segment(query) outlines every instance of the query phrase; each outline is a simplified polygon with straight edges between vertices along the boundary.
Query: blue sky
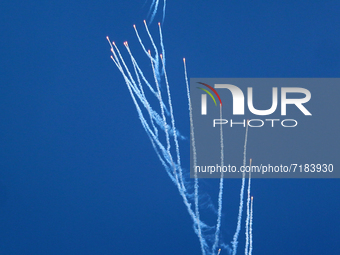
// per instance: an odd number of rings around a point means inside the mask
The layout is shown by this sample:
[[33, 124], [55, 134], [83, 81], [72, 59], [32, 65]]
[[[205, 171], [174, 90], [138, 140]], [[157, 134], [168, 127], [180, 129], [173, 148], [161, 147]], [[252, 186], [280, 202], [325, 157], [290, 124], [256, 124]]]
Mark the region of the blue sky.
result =
[[[143, 56], [131, 25], [142, 28], [151, 1], [31, 1], [25, 2], [13, 0], [0, 3], [0, 186], [0, 254], [200, 254], [199, 242], [192, 229], [192, 223], [176, 190], [160, 164], [141, 125], [123, 79], [110, 59], [110, 48], [105, 38], [108, 34], [122, 49], [125, 40], [135, 49], [137, 58]], [[168, 0], [163, 32], [166, 51], [168, 74], [173, 85], [174, 108], [179, 130], [188, 138], [189, 127], [186, 96], [182, 64], [183, 56], [187, 59], [189, 77], [340, 77], [340, 3], [333, 1], [256, 1], [174, 1]], [[311, 180], [307, 179], [265, 180], [253, 180], [252, 191], [256, 199], [254, 205], [254, 254], [339, 254], [339, 180]], [[334, 87], [328, 98], [320, 97], [320, 109], [316, 110], [315, 128], [300, 130], [298, 139], [287, 134], [281, 137], [255, 132], [249, 141], [249, 152], [256, 157], [267, 157], [269, 145], [274, 146], [279, 158], [292, 154], [287, 145], [292, 145], [303, 159], [317, 159], [336, 164], [339, 150], [337, 100], [340, 90]], [[235, 229], [239, 180], [231, 180], [225, 191], [225, 210], [222, 233], [225, 241], [230, 241]], [[189, 166], [189, 141], [181, 141], [183, 164]], [[216, 197], [215, 183], [206, 183], [206, 192]], [[150, 25], [150, 31], [155, 34], [161, 15], [157, 14], [155, 22]], [[242, 157], [236, 150], [232, 156]]]

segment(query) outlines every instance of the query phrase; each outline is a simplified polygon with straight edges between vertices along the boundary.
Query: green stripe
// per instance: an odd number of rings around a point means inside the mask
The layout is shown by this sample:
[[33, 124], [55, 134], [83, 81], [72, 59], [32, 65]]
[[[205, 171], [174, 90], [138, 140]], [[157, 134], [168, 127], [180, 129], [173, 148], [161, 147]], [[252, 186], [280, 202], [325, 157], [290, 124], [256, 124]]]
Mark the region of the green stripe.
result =
[[216, 101], [213, 95], [207, 90], [203, 88], [197, 87], [198, 88], [204, 91], [208, 94], [210, 95], [210, 96], [213, 100], [215, 104], [215, 106], [217, 106]]

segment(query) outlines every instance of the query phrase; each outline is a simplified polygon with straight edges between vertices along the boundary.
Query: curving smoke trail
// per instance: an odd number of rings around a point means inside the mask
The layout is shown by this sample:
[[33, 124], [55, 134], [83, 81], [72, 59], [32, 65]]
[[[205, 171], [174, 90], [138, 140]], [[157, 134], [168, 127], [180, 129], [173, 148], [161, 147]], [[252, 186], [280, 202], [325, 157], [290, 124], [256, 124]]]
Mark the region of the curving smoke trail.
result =
[[[131, 61], [128, 65], [115, 43], [110, 41], [109, 36], [107, 39], [110, 45], [112, 54], [111, 58], [123, 77], [135, 106], [142, 125], [149, 138], [154, 149], [161, 163], [164, 167], [168, 175], [175, 185], [193, 222], [193, 228], [198, 237], [200, 244], [202, 255], [219, 255], [222, 247], [234, 255], [236, 254], [243, 210], [243, 200], [245, 185], [245, 177], [243, 174], [240, 196], [240, 201], [238, 218], [236, 230], [232, 243], [232, 249], [227, 245], [220, 241], [220, 233], [223, 203], [223, 186], [224, 180], [222, 172], [219, 185], [217, 217], [216, 226], [209, 226], [201, 220], [199, 209], [199, 201], [200, 197], [199, 188], [199, 181], [195, 172], [193, 185], [185, 178], [181, 164], [180, 151], [178, 139], [183, 139], [183, 137], [176, 128], [172, 104], [170, 85], [166, 71], [165, 50], [162, 33], [161, 24], [158, 22], [159, 28], [160, 51], [158, 48], [149, 30], [145, 20], [144, 21], [145, 29], [154, 52], [147, 50], [141, 38], [135, 25], [133, 26], [139, 42], [142, 48], [150, 62], [154, 81], [150, 82], [145, 75], [133, 54], [127, 42], [123, 42]], [[250, 199], [250, 188], [251, 180], [249, 175], [248, 186], [246, 230], [246, 245], [245, 254], [252, 255], [252, 240], [253, 198]], [[183, 59], [185, 80], [187, 92], [190, 121], [190, 130], [194, 169], [197, 164], [197, 160], [191, 100], [185, 59]], [[224, 148], [222, 124], [220, 130], [221, 162], [222, 167], [224, 164]], [[150, 10], [152, 10], [151, 21], [154, 19], [159, 5], [159, 0], [153, 0]], [[248, 130], [248, 124], [245, 132], [244, 157], [243, 164], [245, 167]], [[154, 108], [151, 103], [150, 95], [160, 104]], [[165, 16], [165, 9], [166, 1], [164, 0], [163, 13], [163, 21]], [[165, 97], [162, 93], [162, 86], [166, 86]], [[222, 120], [222, 107], [220, 107], [220, 117]], [[193, 187], [192, 193], [188, 190]], [[210, 233], [214, 232], [213, 237]]]
[[[150, 7], [148, 16], [150, 16], [151, 13], [150, 22], [149, 21], [150, 25], [153, 21], [157, 12], [159, 4], [159, 0], [153, 0]], [[164, 0], [163, 5], [163, 15], [162, 22], [164, 22], [165, 16], [166, 4], [166, 0]]]
[[[176, 185], [186, 207], [194, 223], [194, 229], [198, 236], [201, 236], [201, 229], [210, 230], [211, 228], [202, 222], [200, 220], [196, 210], [194, 211], [189, 200], [193, 196], [187, 190], [186, 186], [187, 182], [184, 179], [181, 166], [178, 139], [182, 137], [176, 129], [171, 100], [170, 88], [166, 72], [164, 59], [162, 55], [160, 56], [161, 62], [156, 56], [152, 56], [151, 52], [148, 50], [148, 56], [151, 63], [154, 80], [156, 87], [151, 86], [151, 82], [147, 81], [143, 73], [126, 42], [124, 44], [131, 59], [135, 77], [133, 77], [132, 73], [128, 67], [117, 46], [107, 38], [110, 44], [112, 54], [111, 58], [121, 73], [124, 79], [137, 110], [141, 122], [161, 162], [165, 168], [170, 178]], [[146, 84], [145, 88], [148, 88], [159, 103], [161, 113], [156, 112], [149, 102], [144, 91], [142, 82]], [[166, 93], [168, 106], [166, 106], [162, 96], [160, 88], [161, 74], [163, 74], [167, 89]], [[200, 240], [201, 244], [202, 254], [206, 254], [208, 247], [206, 239], [201, 237]], [[160, 134], [158, 131], [159, 128], [163, 130], [166, 138], [166, 145], [162, 145]], [[153, 40], [151, 35], [148, 31], [146, 23], [145, 24], [146, 30], [149, 36], [152, 45], [158, 54], [157, 48]], [[172, 141], [175, 145], [176, 155], [175, 161], [171, 153], [171, 145]], [[145, 46], [138, 35], [141, 46], [145, 51]], [[163, 42], [162, 43], [162, 52], [165, 52]], [[134, 25], [137, 35], [139, 33]], [[198, 197], [195, 204], [198, 204]], [[167, 124], [170, 120], [171, 125]], [[163, 70], [161, 72], [155, 70]], [[148, 118], [146, 117], [147, 112]], [[145, 112], [143, 112], [143, 107]], [[170, 108], [166, 111], [164, 110]]]

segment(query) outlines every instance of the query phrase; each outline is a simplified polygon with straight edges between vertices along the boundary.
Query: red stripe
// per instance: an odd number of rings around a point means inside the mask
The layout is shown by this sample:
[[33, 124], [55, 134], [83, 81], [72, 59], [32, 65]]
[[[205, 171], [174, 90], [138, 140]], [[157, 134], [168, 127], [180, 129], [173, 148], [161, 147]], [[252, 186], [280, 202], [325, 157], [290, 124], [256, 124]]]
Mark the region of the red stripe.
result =
[[220, 102], [221, 107], [222, 106], [222, 102], [220, 98], [220, 97], [215, 89], [209, 85], [201, 82], [197, 82], [207, 87], [213, 91], [218, 98]]

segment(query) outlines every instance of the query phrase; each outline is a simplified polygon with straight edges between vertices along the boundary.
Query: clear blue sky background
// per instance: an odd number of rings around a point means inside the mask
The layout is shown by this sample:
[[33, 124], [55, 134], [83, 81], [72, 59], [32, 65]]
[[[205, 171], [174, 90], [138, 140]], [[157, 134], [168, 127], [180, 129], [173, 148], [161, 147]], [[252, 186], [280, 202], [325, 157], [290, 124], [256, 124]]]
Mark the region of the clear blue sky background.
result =
[[[13, 0], [0, 2], [0, 230], [0, 254], [13, 254], [200, 254], [199, 243], [192, 229], [192, 223], [175, 188], [163, 170], [141, 125], [125, 84], [109, 57], [110, 53], [106, 35], [123, 48], [123, 41], [128, 40], [131, 47], [141, 50], [131, 25], [135, 24], [142, 29], [151, 1], [19, 1]], [[163, 30], [167, 54], [168, 71], [174, 89], [175, 111], [179, 128], [185, 136], [189, 135], [186, 95], [183, 80], [182, 58], [187, 57], [189, 77], [340, 77], [340, 3], [336, 1], [174, 1], [168, 0]], [[289, 180], [254, 180], [252, 190], [256, 200], [254, 207], [254, 254], [340, 254], [339, 180]], [[324, 98], [323, 108], [315, 111], [317, 116], [329, 111], [322, 123], [316, 116], [317, 129], [301, 131], [302, 141], [285, 136], [279, 138], [275, 148], [280, 148], [280, 142], [290, 140], [293, 148], [303, 143], [310, 143], [313, 153], [298, 151], [302, 158], [323, 160], [336, 164], [339, 150], [338, 129], [339, 125], [337, 100], [340, 90], [335, 88], [330, 99]], [[222, 233], [225, 241], [229, 243], [235, 228], [237, 199], [240, 182], [234, 179], [227, 188]], [[266, 145], [269, 138], [254, 134], [249, 146], [249, 153], [264, 156], [269, 149]], [[189, 142], [182, 141], [184, 164], [189, 164]], [[287, 147], [277, 153], [284, 159]], [[153, 34], [158, 31], [154, 22], [150, 27]], [[161, 15], [157, 15], [155, 21], [161, 20]]]

